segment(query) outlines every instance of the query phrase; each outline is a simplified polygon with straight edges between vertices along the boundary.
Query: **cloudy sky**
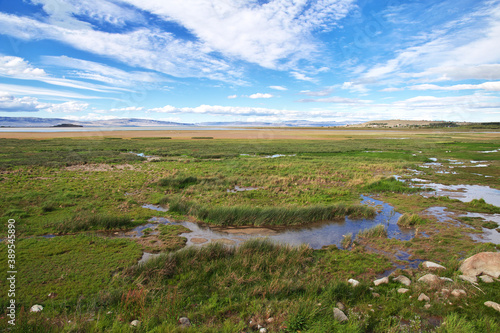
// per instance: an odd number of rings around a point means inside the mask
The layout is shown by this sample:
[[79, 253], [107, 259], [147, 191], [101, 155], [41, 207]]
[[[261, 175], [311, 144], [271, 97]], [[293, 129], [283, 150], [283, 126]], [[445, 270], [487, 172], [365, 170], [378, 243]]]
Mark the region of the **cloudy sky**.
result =
[[345, 120], [411, 119], [468, 121], [500, 121], [500, 0], [415, 0], [167, 0], [0, 0], [0, 116], [52, 117], [79, 120], [92, 120], [133, 117], [184, 122], [220, 121]]

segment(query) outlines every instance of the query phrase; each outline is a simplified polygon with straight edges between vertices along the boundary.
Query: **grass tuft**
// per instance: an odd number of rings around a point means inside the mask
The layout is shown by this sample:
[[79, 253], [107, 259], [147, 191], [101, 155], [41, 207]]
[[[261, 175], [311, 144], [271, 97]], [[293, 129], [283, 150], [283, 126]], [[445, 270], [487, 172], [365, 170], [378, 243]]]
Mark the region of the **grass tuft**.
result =
[[387, 237], [387, 231], [385, 226], [381, 224], [379, 224], [369, 229], [365, 229], [359, 232], [358, 233], [356, 237], [359, 238], [378, 238]]
[[402, 215], [401, 215], [397, 222], [397, 224], [401, 227], [409, 228], [418, 225], [423, 225], [428, 223], [429, 221], [426, 219], [421, 217], [417, 214], [410, 214], [406, 213]]
[[87, 213], [85, 214], [78, 214], [61, 222], [56, 226], [56, 230], [60, 233], [75, 232], [93, 230], [104, 230], [125, 229], [134, 225], [130, 217], [124, 216], [96, 215]]

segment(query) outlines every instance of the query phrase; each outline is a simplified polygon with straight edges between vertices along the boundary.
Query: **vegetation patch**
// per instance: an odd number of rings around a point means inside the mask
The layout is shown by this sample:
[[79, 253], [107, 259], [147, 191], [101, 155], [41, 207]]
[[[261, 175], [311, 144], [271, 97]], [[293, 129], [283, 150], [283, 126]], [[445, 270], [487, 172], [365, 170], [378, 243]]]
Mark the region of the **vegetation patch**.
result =
[[389, 177], [391, 178], [386, 178], [372, 183], [364, 187], [363, 190], [372, 193], [388, 192], [401, 193], [412, 193], [421, 192], [424, 190], [420, 188], [413, 188], [409, 186], [405, 183], [400, 181], [393, 177]]
[[124, 216], [117, 216], [85, 213], [73, 215], [70, 219], [65, 219], [55, 225], [56, 230], [60, 233], [78, 232], [82, 231], [97, 230], [112, 230], [129, 228], [137, 224], [132, 221], [130, 217]]
[[357, 233], [356, 237], [357, 239], [370, 238], [386, 238], [387, 236], [387, 230], [385, 226], [381, 224], [379, 224], [375, 226], [374, 227], [362, 230]]
[[406, 214], [401, 215], [398, 220], [397, 223], [400, 227], [403, 227], [408, 228], [426, 224], [429, 222], [428, 219], [420, 217], [418, 214], [410, 214], [404, 213]]

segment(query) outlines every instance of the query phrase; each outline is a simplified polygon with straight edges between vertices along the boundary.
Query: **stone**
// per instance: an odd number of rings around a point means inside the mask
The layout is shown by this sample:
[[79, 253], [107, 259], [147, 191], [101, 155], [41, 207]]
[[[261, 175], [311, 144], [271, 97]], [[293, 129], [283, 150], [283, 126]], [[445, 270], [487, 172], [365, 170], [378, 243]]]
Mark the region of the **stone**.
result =
[[360, 282], [354, 279], [349, 279], [348, 282], [349, 283], [354, 287], [358, 286]]
[[482, 275], [479, 277], [482, 281], [482, 282], [486, 283], [490, 283], [494, 282], [493, 278], [487, 275]]
[[448, 289], [443, 288], [442, 290], [441, 288], [441, 294], [444, 296], [448, 296], [450, 294], [450, 290]]
[[372, 292], [372, 296], [375, 298], [381, 297], [380, 296], [380, 294], [374, 292], [373, 294]]
[[340, 302], [337, 302], [336, 305], [336, 307], [342, 311], [346, 311], [344, 310], [346, 309], [344, 304]]
[[192, 326], [191, 325], [190, 320], [186, 317], [181, 317], [180, 319], [179, 317], [179, 322], [181, 326], [186, 327]]
[[446, 269], [445, 267], [439, 264], [429, 261], [424, 261], [422, 264], [423, 267], [430, 270], [442, 270]]
[[347, 321], [348, 319], [344, 312], [337, 308], [335, 308], [333, 309], [334, 315], [334, 319], [340, 322]]
[[30, 309], [30, 312], [41, 312], [43, 310], [43, 306], [41, 305], [35, 304], [37, 305], [33, 305]]
[[429, 273], [430, 274], [427, 274], [418, 279], [418, 282], [422, 282], [430, 285], [437, 284], [441, 283], [441, 279], [437, 276]]
[[140, 321], [137, 320], [133, 320], [130, 324], [131, 326], [136, 327], [140, 326]]
[[465, 296], [466, 296], [466, 294], [465, 290], [461, 289], [454, 289], [451, 291], [451, 295], [458, 298], [458, 297]]
[[447, 282], [454, 282], [451, 278], [445, 277], [440, 277], [441, 280]]
[[267, 322], [265, 323], [270, 323], [274, 322], [274, 318], [272, 317], [269, 318], [265, 320]]
[[500, 304], [497, 303], [492, 301], [488, 301], [483, 304], [485, 305], [494, 309], [495, 309], [495, 310], [500, 312]]
[[263, 328], [260, 328], [259, 332], [262, 333], [267, 333], [268, 332], [266, 328], [262, 327]]
[[464, 260], [462, 264], [459, 269], [464, 275], [469, 276], [478, 276], [482, 274], [489, 275], [495, 278], [500, 278], [500, 252], [481, 252]]
[[431, 306], [432, 305], [428, 303], [424, 305], [425, 310], [426, 309], [429, 309]]
[[375, 280], [374, 282], [373, 280], [374, 285], [377, 286], [381, 284], [388, 284], [389, 282], [389, 278], [387, 277], [383, 277], [383, 278]]
[[397, 291], [398, 293], [403, 294], [409, 291], [409, 289], [405, 288], [399, 288]]
[[401, 275], [393, 279], [393, 281], [396, 281], [407, 286], [409, 286], [411, 285], [411, 281], [408, 277]]
[[418, 298], [418, 301], [424, 301], [429, 302], [430, 300], [430, 298], [426, 295], [423, 293], [421, 293]]
[[475, 284], [477, 283], [477, 279], [476, 276], [459, 275], [458, 278], [465, 281]]

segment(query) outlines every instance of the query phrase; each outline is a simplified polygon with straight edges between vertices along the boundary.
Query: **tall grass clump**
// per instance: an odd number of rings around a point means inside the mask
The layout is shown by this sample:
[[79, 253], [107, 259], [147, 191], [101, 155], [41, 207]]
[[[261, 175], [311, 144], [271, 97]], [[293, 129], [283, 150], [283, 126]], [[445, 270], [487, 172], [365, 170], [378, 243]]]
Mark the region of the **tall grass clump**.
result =
[[122, 229], [130, 227], [134, 225], [130, 217], [124, 216], [99, 215], [89, 214], [77, 214], [68, 219], [61, 222], [56, 226], [56, 230], [61, 233], [85, 231], [90, 230], [105, 230]]
[[158, 182], [160, 186], [172, 188], [177, 189], [182, 189], [187, 187], [198, 183], [199, 181], [197, 177], [189, 176], [179, 176], [175, 177], [172, 177], [160, 179], [159, 182]]
[[359, 205], [347, 206], [343, 204], [338, 204], [325, 206], [295, 207], [264, 207], [242, 206], [217, 206], [213, 207], [205, 205], [199, 205], [179, 197], [172, 198], [164, 198], [160, 203], [168, 203], [170, 212], [193, 216], [201, 220], [211, 223], [221, 225], [297, 225], [314, 222], [331, 220], [343, 218], [347, 215], [354, 217], [373, 217], [375, 214], [375, 208], [363, 205]]
[[387, 237], [387, 231], [385, 226], [381, 224], [379, 224], [369, 229], [365, 229], [359, 232], [358, 233], [356, 237], [359, 238], [376, 238]]
[[397, 224], [401, 227], [405, 227], [407, 228], [425, 224], [429, 221], [428, 220], [419, 216], [418, 214], [410, 214], [406, 213], [402, 215], [398, 218]]
[[402, 182], [393, 177], [385, 178], [367, 185], [362, 190], [372, 193], [384, 192], [405, 193], [411, 193], [424, 191], [420, 188], [413, 188]]
[[347, 233], [349, 234], [343, 235], [343, 238], [341, 242], [341, 246], [345, 249], [348, 249], [352, 243], [353, 238], [352, 240], [353, 234], [351, 233]]

